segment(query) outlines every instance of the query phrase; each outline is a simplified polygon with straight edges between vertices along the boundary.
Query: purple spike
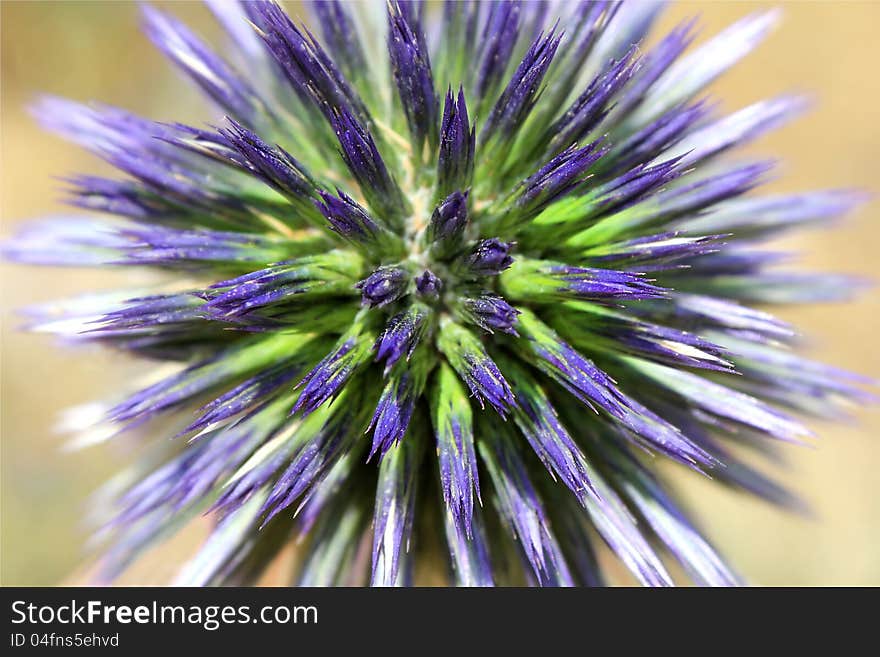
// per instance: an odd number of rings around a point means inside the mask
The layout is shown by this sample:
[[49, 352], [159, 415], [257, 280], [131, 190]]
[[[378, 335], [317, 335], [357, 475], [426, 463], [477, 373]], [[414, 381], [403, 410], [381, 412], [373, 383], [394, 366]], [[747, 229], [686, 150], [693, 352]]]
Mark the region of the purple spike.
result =
[[602, 269], [594, 269], [561, 265], [551, 267], [549, 271], [556, 278], [560, 280], [560, 292], [572, 294], [585, 299], [630, 299], [637, 300], [666, 298], [667, 291], [646, 281], [643, 274]]
[[302, 388], [302, 392], [291, 410], [291, 415], [302, 409], [304, 416], [314, 412], [325, 402], [337, 394], [354, 372], [355, 368], [358, 364], [356, 355], [354, 351], [357, 344], [357, 338], [348, 338], [336, 347], [297, 384], [295, 388]]
[[185, 203], [209, 204], [217, 198], [212, 196], [209, 189], [203, 189], [198, 186], [198, 173], [194, 171], [185, 171], [166, 162], [143, 157], [138, 151], [118, 151], [109, 151], [104, 154], [106, 160], [114, 166], [142, 182], [153, 191], [170, 195], [180, 202]]
[[0, 242], [0, 254], [3, 258], [20, 263], [59, 266], [91, 266], [107, 264], [117, 259], [130, 243], [114, 224], [89, 218], [67, 216], [27, 223], [11, 238]]
[[598, 188], [596, 192], [596, 209], [588, 215], [592, 218], [608, 215], [618, 212], [647, 199], [649, 195], [656, 192], [682, 174], [677, 158], [651, 166], [645, 167], [639, 165]]
[[309, 100], [332, 123], [334, 110], [353, 111], [361, 120], [368, 121], [368, 113], [362, 102], [350, 87], [330, 58], [313, 37], [305, 34], [295, 26], [284, 10], [275, 2], [260, 1], [245, 4], [252, 22], [259, 27], [259, 34], [300, 98]]
[[[480, 489], [479, 478], [474, 450], [474, 438], [470, 405], [456, 403], [465, 396], [457, 381], [454, 381], [456, 395], [436, 396], [434, 403], [432, 419], [436, 438], [442, 492], [448, 514], [457, 530], [469, 537], [474, 537], [474, 497], [480, 499]], [[445, 370], [440, 376], [456, 377], [454, 373]]]
[[[299, 499], [326, 476], [334, 465], [351, 449], [358, 437], [358, 432], [353, 426], [358, 420], [357, 414], [352, 410], [343, 408], [326, 422], [316, 433], [299, 446], [291, 457], [288, 466], [275, 482], [270, 493], [263, 506], [263, 510], [268, 512], [263, 522], [264, 526], [273, 518]], [[301, 508], [305, 500], [300, 503]]]
[[419, 487], [419, 468], [424, 453], [422, 435], [417, 433], [383, 459], [380, 469], [376, 492], [372, 549], [372, 563], [371, 586], [394, 586], [407, 583], [406, 570], [401, 563], [403, 554], [409, 551], [412, 538], [417, 488]]
[[707, 278], [721, 276], [759, 275], [769, 267], [781, 264], [789, 260], [792, 254], [784, 252], [756, 250], [753, 245], [733, 244], [719, 253], [712, 254], [709, 258], [695, 257], [686, 262], [686, 266], [680, 268], [680, 272], [670, 272], [670, 275], [678, 274], [689, 278], [698, 275]]
[[381, 395], [368, 429], [373, 431], [373, 438], [368, 460], [378, 452], [380, 460], [384, 459], [385, 455], [392, 446], [400, 442], [406, 433], [408, 428], [419, 392], [414, 384], [413, 377], [409, 371], [404, 372], [388, 381]]
[[[252, 220], [253, 214], [235, 189], [224, 185], [209, 173], [190, 166], [179, 165], [171, 161], [154, 157], [141, 148], [130, 150], [109, 150], [100, 154], [107, 162], [142, 182], [150, 193], [164, 198], [163, 203], [172, 207], [183, 206], [186, 213], [201, 212], [221, 221], [229, 217], [244, 217]], [[152, 139], [158, 141], [156, 134]]]
[[360, 480], [351, 495], [337, 495], [330, 503], [309, 533], [310, 537], [305, 557], [297, 569], [297, 577], [292, 583], [296, 587], [363, 586], [369, 565], [370, 525], [369, 504], [363, 503], [373, 492]]
[[66, 203], [78, 208], [136, 219], [147, 219], [153, 222], [163, 222], [173, 217], [178, 218], [185, 217], [189, 211], [185, 208], [175, 206], [171, 203], [147, 192], [143, 185], [129, 180], [120, 181], [94, 176], [78, 175], [63, 179], [73, 187], [67, 191]]
[[388, 20], [389, 24], [388, 47], [393, 75], [412, 139], [414, 153], [420, 158], [422, 144], [427, 140], [433, 147], [437, 141], [437, 125], [439, 113], [438, 99], [435, 92], [428, 49], [421, 24], [414, 12], [403, 10], [401, 4], [395, 0], [388, 2]]
[[670, 457], [690, 466], [700, 465], [715, 466], [715, 461], [674, 427], [633, 399], [622, 393], [614, 380], [538, 320], [530, 313], [524, 313], [520, 326], [527, 341], [518, 343], [531, 354], [538, 357], [537, 367], [560, 384], [584, 404], [596, 411], [596, 405], [641, 438]]
[[[97, 209], [122, 205], [128, 214], [181, 220], [181, 215], [206, 214], [215, 220], [225, 221], [230, 218], [252, 219], [253, 215], [241, 199], [237, 189], [227, 184], [217, 173], [214, 163], [202, 158], [194, 158], [187, 147], [180, 147], [179, 141], [193, 136], [193, 128], [150, 121], [111, 106], [87, 106], [54, 97], [42, 97], [31, 109], [44, 127], [86, 147], [114, 166], [140, 180], [143, 184], [111, 182], [93, 177], [74, 178], [74, 184], [85, 183], [85, 188], [77, 193], [80, 200], [74, 203], [88, 207], [89, 196], [97, 192]], [[100, 185], [98, 189], [89, 189], [92, 184]]]
[[498, 99], [490, 112], [480, 134], [481, 143], [486, 143], [497, 135], [506, 140], [511, 138], [516, 131], [521, 127], [537, 100], [542, 82], [559, 45], [562, 36], [555, 35], [555, 28], [545, 36], [540, 34], [531, 45], [507, 86]]
[[150, 39], [179, 67], [188, 75], [221, 107], [250, 124], [257, 122], [269, 111], [245, 79], [213, 52], [185, 26], [170, 16], [148, 5], [142, 5], [141, 9], [145, 20], [145, 30]]
[[327, 219], [332, 230], [348, 240], [361, 244], [372, 243], [380, 233], [380, 228], [360, 205], [341, 190], [337, 189], [337, 197], [323, 190], [319, 194], [323, 202], [316, 202], [317, 207]]
[[566, 40], [559, 65], [552, 80], [549, 81], [547, 97], [549, 103], [557, 109], [569, 96], [586, 64], [589, 57], [608, 22], [620, 7], [620, 3], [603, 1], [578, 2], [569, 18], [565, 22]]
[[205, 309], [218, 318], [229, 319], [240, 317], [260, 308], [291, 299], [295, 296], [319, 289], [328, 282], [315, 276], [315, 270], [304, 259], [279, 263], [238, 277], [213, 284], [206, 295], [207, 301]]
[[202, 129], [179, 123], [165, 123], [166, 132], [157, 136], [158, 139], [174, 146], [218, 163], [245, 171], [250, 173], [252, 170], [245, 156], [241, 153], [230, 143], [230, 139], [220, 131]]
[[357, 283], [355, 287], [361, 291], [363, 305], [371, 307], [383, 307], [397, 300], [407, 293], [408, 284], [411, 276], [408, 271], [400, 267], [392, 266], [385, 266], [377, 269], [366, 278]]
[[515, 328], [519, 311], [506, 302], [502, 297], [493, 294], [485, 293], [477, 298], [465, 298], [462, 302], [464, 312], [469, 319], [491, 334], [496, 330], [513, 335], [518, 336]]
[[523, 25], [528, 27], [531, 31], [530, 37], [533, 41], [538, 39], [545, 28], [546, 23], [549, 12], [553, 8], [551, 2], [531, 2], [524, 5], [523, 21]]
[[728, 419], [739, 424], [751, 427], [769, 436], [788, 442], [801, 443], [803, 438], [814, 435], [797, 420], [762, 401], [695, 373], [626, 356], [625, 361], [652, 381], [670, 390], [682, 399], [716, 417]]
[[362, 442], [355, 441], [345, 454], [341, 456], [325, 474], [305, 491], [295, 510], [300, 535], [304, 536], [311, 532], [323, 511], [329, 507], [337, 497], [338, 492], [343, 485], [350, 484], [357, 469], [363, 461], [362, 456]]
[[406, 310], [392, 317], [388, 322], [376, 345], [376, 361], [385, 360], [385, 374], [387, 375], [393, 365], [402, 357], [410, 358], [424, 331], [427, 314], [427, 309], [415, 303]]
[[615, 111], [619, 117], [625, 117], [646, 98], [650, 88], [667, 69], [693, 41], [695, 35], [694, 30], [697, 20], [693, 18], [684, 21], [677, 26], [658, 43], [642, 60], [642, 65], [631, 83], [623, 93]]
[[572, 34], [572, 42], [569, 46], [573, 51], [573, 61], [582, 64], [610, 19], [611, 19], [619, 8], [620, 3], [613, 0], [597, 0], [590, 2], [580, 2], [576, 4], [568, 22], [577, 25]]
[[604, 24], [601, 36], [592, 55], [592, 59], [602, 62], [610, 58], [619, 59], [635, 44], [644, 43], [655, 22], [665, 7], [664, 2], [656, 0], [641, 2], [617, 2], [615, 7], [611, 10], [611, 14]]
[[474, 165], [475, 139], [475, 131], [470, 126], [463, 88], [459, 88], [457, 100], [453, 97], [451, 87], [446, 95], [439, 140], [437, 179], [437, 188], [439, 197], [445, 197], [457, 190], [469, 189], [472, 181]]
[[229, 359], [224, 359], [222, 352], [211, 359], [207, 359], [190, 366], [178, 373], [166, 378], [135, 393], [109, 410], [107, 414], [108, 418], [116, 422], [129, 422], [135, 420], [141, 420], [167, 410], [187, 401], [200, 394], [235, 377], [238, 372], [236, 367], [231, 365]]
[[189, 294], [183, 294], [157, 295], [126, 300], [119, 308], [103, 315], [100, 321], [100, 327], [95, 331], [132, 330], [201, 319], [200, 309], [203, 302]]
[[688, 183], [687, 178], [682, 179], [682, 184], [671, 189], [658, 193], [654, 198], [661, 214], [667, 217], [675, 217], [694, 212], [728, 199], [744, 194], [763, 182], [764, 175], [772, 169], [773, 162], [761, 162], [740, 167]]
[[514, 378], [514, 390], [517, 401], [517, 408], [513, 414], [514, 420], [533, 449], [547, 469], [561, 480], [575, 495], [583, 506], [588, 496], [597, 497], [584, 455], [559, 420], [556, 411], [543, 391], [536, 387], [521, 387]]
[[521, 6], [520, 1], [492, 3], [480, 42], [481, 47], [478, 55], [477, 74], [475, 81], [475, 96], [483, 103], [498, 84], [506, 69], [519, 35], [520, 28]]
[[268, 237], [239, 233], [200, 229], [188, 231], [157, 226], [137, 225], [120, 229], [117, 234], [126, 240], [125, 246], [119, 249], [121, 255], [113, 262], [121, 264], [197, 265], [204, 262], [223, 262], [262, 263], [274, 261], [287, 249], [281, 248], [281, 243]]
[[160, 509], [177, 510], [183, 507], [188, 499], [197, 498], [209, 490], [218, 474], [214, 468], [207, 470], [200, 470], [198, 480], [194, 476], [194, 466], [202, 465], [203, 456], [208, 450], [203, 447], [195, 447], [186, 451], [143, 478], [123, 493], [116, 502], [119, 511], [109, 522], [110, 526], [126, 527], [146, 518], [150, 513]]
[[711, 333], [710, 336], [730, 350], [738, 371], [745, 375], [740, 387], [756, 396], [778, 401], [792, 408], [832, 419], [838, 419], [844, 415], [834, 401], [844, 398], [860, 404], [877, 403], [876, 396], [860, 389], [857, 385], [876, 385], [876, 381], [816, 362], [808, 360], [791, 351], [722, 334]]
[[[145, 479], [125, 493], [120, 501], [124, 511], [112, 521], [116, 524], [131, 524], [139, 517], [157, 508], [168, 514], [168, 509], [160, 509], [164, 505], [170, 505], [172, 511], [178, 512], [210, 493], [222, 476], [231, 474], [248, 456], [259, 441], [265, 437], [266, 429], [261, 429], [256, 422], [245, 421], [191, 444], [188, 449], [176, 459]], [[164, 478], [165, 488], [158, 486], [157, 478]], [[268, 419], [261, 417], [264, 426], [272, 426]]]
[[591, 334], [598, 335], [613, 340], [620, 345], [622, 351], [630, 351], [651, 359], [686, 367], [694, 367], [726, 372], [732, 371], [734, 366], [722, 358], [727, 355], [727, 350], [698, 335], [673, 328], [647, 322], [643, 322], [622, 314], [591, 317], [587, 325]]
[[733, 233], [738, 237], [757, 235], [762, 236], [816, 222], [831, 220], [846, 214], [868, 200], [867, 194], [854, 190], [825, 190], [798, 194], [735, 199], [719, 205], [702, 215], [682, 218], [675, 226], [694, 233], [715, 232]]
[[86, 105], [62, 98], [47, 95], [41, 97], [29, 109], [44, 128], [99, 154], [118, 151], [135, 151], [179, 161], [181, 151], [168, 145], [161, 137], [174, 137], [177, 131], [174, 127], [146, 119], [115, 107], [100, 104]]
[[617, 151], [623, 155], [615, 165], [616, 171], [631, 166], [636, 163], [649, 161], [660, 156], [667, 157], [666, 151], [677, 144], [691, 131], [704, 121], [712, 109], [709, 103], [701, 101], [692, 104], [679, 106], [661, 115], [643, 128], [621, 142]]
[[533, 342], [531, 348], [543, 362], [538, 365], [586, 405], [595, 410], [594, 402], [611, 415], [620, 418], [625, 414], [621, 401], [621, 395], [611, 378], [567, 344], [561, 341], [546, 347], [541, 343]]
[[454, 522], [452, 514], [447, 513], [444, 519], [446, 538], [451, 556], [455, 579], [459, 586], [470, 587], [489, 587], [494, 585], [492, 565], [490, 560], [487, 540], [479, 512], [475, 512], [473, 521], [474, 527], [470, 535]]
[[258, 491], [271, 484], [288, 462], [290, 455], [295, 444], [291, 440], [288, 446], [277, 450], [267, 458], [262, 460], [229, 485], [225, 487], [209, 510], [209, 512], [218, 511], [225, 514], [230, 513], [240, 508]]
[[611, 475], [617, 482], [617, 487], [638, 511], [650, 528], [688, 572], [696, 583], [705, 586], [736, 586], [741, 583], [739, 578], [735, 575], [702, 537], [672, 497], [637, 459], [611, 446], [603, 446], [605, 453], [611, 455], [612, 467]]
[[464, 379], [469, 388], [480, 404], [483, 409], [487, 401], [504, 418], [507, 410], [515, 404], [515, 400], [509, 385], [493, 360], [487, 356], [483, 358], [473, 354], [466, 354], [464, 359], [466, 364], [466, 370], [464, 374]]
[[530, 479], [527, 469], [509, 436], [500, 436], [491, 430], [480, 445], [480, 453], [494, 484], [497, 508], [518, 540], [518, 544], [537, 579], [540, 586], [560, 585], [573, 587], [574, 583], [551, 528], [542, 502]]
[[863, 290], [872, 286], [873, 282], [864, 277], [851, 276], [843, 274], [794, 272], [790, 271], [772, 271], [740, 276], [720, 277], [706, 281], [706, 288], [718, 296], [728, 296], [747, 302], [758, 304], [767, 304], [810, 303], [844, 301], [851, 299]]
[[634, 56], [637, 50], [634, 46], [621, 60], [610, 62], [606, 70], [596, 77], [558, 120], [547, 130], [554, 150], [579, 141], [588, 137], [599, 125], [609, 112], [611, 102], [616, 94], [625, 86], [639, 66], [639, 59]]
[[[220, 180], [204, 160], [196, 161], [188, 152], [173, 144], [182, 135], [179, 127], [146, 120], [119, 109], [106, 106], [87, 107], [74, 102], [45, 96], [33, 108], [33, 112], [45, 127], [92, 150], [106, 161], [141, 181], [144, 186], [121, 183], [106, 183], [97, 178], [78, 179], [102, 185], [97, 194], [105, 198], [98, 201], [99, 209], [122, 203], [131, 214], [143, 214], [135, 208], [152, 208], [147, 214], [178, 218], [182, 215], [204, 213], [219, 221], [235, 218], [252, 218], [252, 213], [245, 205], [236, 190]], [[123, 201], [112, 196], [122, 190], [127, 194]], [[81, 193], [87, 197], [93, 191], [85, 188]]]
[[161, 532], [169, 515], [192, 512], [201, 507], [219, 483], [232, 474], [275, 426], [271, 417], [261, 417], [259, 423], [245, 422], [191, 445], [176, 457], [122, 493], [116, 504], [119, 511], [104, 528], [115, 531], [116, 535], [100, 565], [104, 576], [116, 577], [129, 561], [131, 556], [150, 543], [155, 534]]
[[298, 198], [311, 196], [315, 189], [315, 183], [302, 165], [281, 147], [273, 148], [264, 142], [255, 134], [233, 120], [228, 118], [229, 128], [219, 131], [244, 158], [248, 169], [269, 185], [289, 197]]
[[805, 112], [809, 104], [804, 98], [795, 96], [783, 96], [756, 103], [721, 119], [705, 125], [693, 131], [685, 138], [681, 140], [669, 154], [671, 156], [683, 156], [682, 161], [684, 165], [691, 165], [719, 154], [730, 148], [743, 145], [768, 132], [777, 128]]
[[184, 434], [199, 431], [218, 423], [228, 420], [266, 400], [274, 393], [300, 373], [301, 368], [299, 363], [288, 361], [260, 372], [202, 406], [200, 417], [180, 433]]
[[339, 142], [341, 154], [371, 208], [386, 220], [392, 228], [398, 229], [402, 228], [401, 217], [405, 212], [406, 202], [401, 191], [388, 171], [371, 135], [344, 107], [338, 107], [333, 110], [330, 120]]
[[608, 149], [599, 148], [599, 141], [595, 141], [582, 148], [571, 146], [554, 157], [534, 174], [519, 184], [520, 191], [516, 202], [521, 214], [528, 218], [535, 215], [554, 200], [568, 193], [583, 182], [591, 166], [601, 158]]
[[717, 470], [722, 465], [714, 457], [675, 426], [632, 398], [622, 395], [626, 410], [626, 414], [622, 421], [626, 429], [618, 432], [626, 437], [627, 431], [631, 431], [637, 438], [636, 442], [644, 444], [689, 467], [702, 473], [707, 469]]
[[205, 0], [205, 3], [245, 57], [249, 60], [260, 61], [265, 54], [265, 50], [259, 38], [247, 19], [247, 13], [242, 5], [245, 3], [231, 2], [224, 0]]
[[740, 305], [734, 301], [701, 295], [675, 293], [672, 297], [676, 307], [676, 314], [683, 317], [689, 324], [696, 322], [722, 328], [726, 330], [777, 340], [788, 340], [795, 334], [789, 325], [766, 312]]
[[353, 79], [359, 75], [363, 75], [368, 69], [361, 42], [347, 3], [336, 0], [317, 0], [309, 3], [309, 7], [314, 14], [319, 24], [324, 41], [330, 50], [338, 60], [346, 75]]

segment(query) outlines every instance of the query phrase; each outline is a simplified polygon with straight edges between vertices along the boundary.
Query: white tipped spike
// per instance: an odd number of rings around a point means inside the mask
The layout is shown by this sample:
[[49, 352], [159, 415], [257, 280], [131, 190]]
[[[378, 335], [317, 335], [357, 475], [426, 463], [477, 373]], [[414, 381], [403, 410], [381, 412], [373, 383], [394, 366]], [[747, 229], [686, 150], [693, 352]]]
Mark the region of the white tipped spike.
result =
[[651, 88], [647, 99], [634, 114], [631, 120], [633, 124], [641, 126], [675, 106], [693, 97], [720, 75], [753, 50], [770, 32], [780, 19], [782, 11], [777, 8], [747, 16], [718, 34], [713, 38], [670, 66]]

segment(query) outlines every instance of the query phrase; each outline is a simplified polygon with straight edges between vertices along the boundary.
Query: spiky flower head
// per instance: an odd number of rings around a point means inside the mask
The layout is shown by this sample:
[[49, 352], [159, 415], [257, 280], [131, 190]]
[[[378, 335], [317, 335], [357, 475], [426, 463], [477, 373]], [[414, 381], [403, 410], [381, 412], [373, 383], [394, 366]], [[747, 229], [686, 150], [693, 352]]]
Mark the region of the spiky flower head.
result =
[[724, 115], [705, 98], [705, 86], [759, 43], [776, 19], [773, 12], [746, 17], [688, 54], [695, 23], [685, 22], [648, 49], [642, 43], [659, 9], [655, 3], [576, 2], [314, 3], [311, 28], [299, 25], [274, 2], [233, 3], [209, 2], [234, 44], [220, 55], [172, 17], [147, 6], [143, 17], [148, 36], [227, 116], [203, 128], [146, 120], [119, 109], [45, 97], [35, 109], [45, 126], [86, 146], [127, 175], [123, 178], [70, 177], [71, 204], [115, 219], [70, 216], [39, 223], [4, 245], [6, 256], [31, 263], [150, 267], [164, 272], [161, 286], [96, 295], [33, 309], [33, 328], [110, 346], [159, 363], [144, 386], [68, 423], [90, 426], [80, 441], [104, 440], [133, 427], [168, 427], [177, 440], [153, 440], [155, 456], [136, 464], [114, 493], [115, 515], [104, 531], [103, 573], [112, 578], [143, 550], [203, 512], [213, 519], [213, 533], [178, 578], [188, 584], [251, 583], [289, 542], [302, 540], [298, 583], [316, 585], [348, 583], [407, 584], [433, 541], [445, 541], [451, 578], [461, 585], [603, 583], [592, 542], [602, 539], [641, 583], [664, 586], [672, 580], [657, 551], [663, 546], [698, 584], [725, 585], [739, 581], [695, 527], [656, 469], [653, 454], [783, 505], [797, 505], [795, 498], [734, 455], [733, 442], [772, 453], [774, 441], [798, 441], [810, 434], [789, 411], [833, 415], [842, 399], [864, 399], [855, 377], [794, 355], [791, 328], [754, 305], [835, 299], [854, 287], [848, 279], [772, 270], [777, 258], [759, 245], [781, 231], [842, 214], [859, 200], [852, 192], [826, 191], [771, 197], [747, 194], [765, 179], [772, 165], [720, 157], [802, 111], [800, 98], [779, 97]]

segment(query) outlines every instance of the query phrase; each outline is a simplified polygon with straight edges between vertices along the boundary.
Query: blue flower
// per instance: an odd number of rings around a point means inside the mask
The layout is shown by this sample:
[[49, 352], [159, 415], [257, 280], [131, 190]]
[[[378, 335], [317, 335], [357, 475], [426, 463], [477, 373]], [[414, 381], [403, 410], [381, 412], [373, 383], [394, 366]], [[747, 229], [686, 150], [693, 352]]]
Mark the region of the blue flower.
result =
[[[658, 12], [654, 3], [574, 2], [553, 7], [537, 2], [447, 2], [438, 14], [421, 3], [312, 2], [313, 31], [294, 22], [276, 2], [210, 2], [233, 44], [222, 56], [168, 14], [144, 7], [145, 33], [226, 117], [203, 128], [148, 120], [115, 108], [44, 97], [33, 108], [44, 126], [90, 149], [124, 174], [123, 178], [69, 177], [69, 203], [99, 215], [60, 217], [35, 223], [2, 246], [5, 257], [30, 264], [151, 267], [167, 274], [164, 286], [93, 295], [29, 310], [30, 327], [168, 363], [151, 382], [108, 403], [91, 435], [106, 438], [172, 413], [183, 441], [155, 441], [155, 455], [133, 464], [103, 540], [102, 573], [112, 578], [148, 547], [197, 513], [209, 512], [215, 527], [206, 544], [181, 571], [181, 584], [253, 583], [286, 544], [306, 536], [297, 581], [303, 584], [412, 584], [418, 543], [445, 539], [452, 582], [469, 587], [520, 582], [542, 585], [597, 585], [608, 581], [594, 556], [601, 539], [644, 585], [672, 584], [657, 548], [663, 545], [699, 585], [732, 585], [740, 581], [701, 534], [650, 456], [660, 456], [783, 506], [798, 507], [796, 498], [734, 455], [728, 445], [746, 440], [761, 450], [775, 440], [798, 442], [811, 435], [795, 414], [835, 416], [842, 400], [870, 401], [859, 377], [804, 359], [792, 350], [792, 328], [752, 306], [838, 299], [861, 285], [845, 277], [783, 272], [761, 242], [784, 231], [846, 213], [861, 200], [857, 193], [833, 190], [769, 197], [753, 195], [773, 166], [764, 162], [729, 163], [723, 155], [802, 112], [802, 99], [782, 96], [724, 115], [703, 99], [706, 86], [762, 41], [777, 17], [774, 11], [747, 17], [689, 53], [696, 22], [686, 21], [648, 49], [641, 45]], [[518, 550], [521, 569], [503, 557]]]

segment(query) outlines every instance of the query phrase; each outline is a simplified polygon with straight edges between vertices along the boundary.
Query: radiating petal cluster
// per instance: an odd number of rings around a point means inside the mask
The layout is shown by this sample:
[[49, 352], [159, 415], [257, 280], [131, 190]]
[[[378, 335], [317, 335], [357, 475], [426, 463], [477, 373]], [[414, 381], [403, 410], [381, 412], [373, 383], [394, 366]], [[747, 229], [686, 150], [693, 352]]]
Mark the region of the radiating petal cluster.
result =
[[449, 580], [460, 585], [600, 585], [609, 581], [595, 555], [609, 548], [639, 582], [672, 585], [668, 555], [699, 585], [733, 585], [740, 581], [697, 528], [656, 464], [661, 458], [782, 506], [801, 508], [796, 498], [743, 458], [741, 446], [773, 459], [777, 441], [800, 442], [811, 436], [796, 414], [835, 418], [847, 400], [870, 401], [862, 378], [798, 357], [793, 330], [767, 312], [766, 305], [837, 299], [861, 287], [859, 280], [779, 269], [783, 258], [761, 245], [781, 232], [840, 216], [861, 202], [857, 192], [833, 190], [770, 197], [753, 194], [773, 169], [771, 162], [728, 160], [723, 155], [802, 112], [804, 100], [785, 95], [724, 114], [706, 93], [707, 85], [760, 43], [777, 19], [774, 11], [749, 16], [691, 50], [697, 27], [691, 19], [647, 46], [658, 2], [314, 2], [303, 24], [274, 2], [208, 2], [228, 41], [214, 48], [166, 12], [143, 7], [145, 33], [180, 72], [206, 94], [215, 109], [203, 127], [148, 120], [117, 108], [45, 97], [33, 107], [43, 126], [88, 148], [122, 175], [67, 177], [69, 204], [87, 212], [32, 223], [2, 247], [5, 257], [31, 264], [150, 268], [164, 272], [138, 289], [99, 293], [28, 309], [28, 327], [146, 358], [148, 378], [117, 398], [68, 413], [63, 422], [84, 446], [133, 429], [176, 437], [146, 441], [148, 454], [108, 489], [110, 519], [98, 534], [103, 578], [112, 579], [149, 547], [204, 513], [214, 529], [198, 553], [180, 569], [178, 584], [254, 583], [289, 543], [300, 546], [295, 584], [402, 586], [420, 581], [429, 554], [445, 554]]

